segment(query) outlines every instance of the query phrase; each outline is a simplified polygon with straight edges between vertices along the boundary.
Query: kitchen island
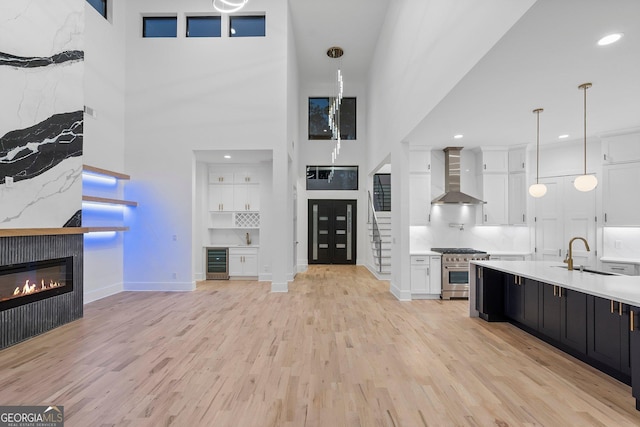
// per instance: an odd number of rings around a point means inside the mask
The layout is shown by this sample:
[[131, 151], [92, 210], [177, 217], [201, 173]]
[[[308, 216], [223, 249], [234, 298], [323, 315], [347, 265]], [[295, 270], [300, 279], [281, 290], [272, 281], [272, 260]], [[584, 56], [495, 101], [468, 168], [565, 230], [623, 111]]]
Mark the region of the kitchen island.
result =
[[631, 385], [633, 396], [636, 400], [636, 409], [640, 409], [640, 298], [640, 277], [592, 273], [578, 270], [569, 271], [564, 264], [555, 262], [523, 261], [472, 261], [470, 272], [470, 317], [480, 317], [487, 321], [506, 321], [627, 384]]

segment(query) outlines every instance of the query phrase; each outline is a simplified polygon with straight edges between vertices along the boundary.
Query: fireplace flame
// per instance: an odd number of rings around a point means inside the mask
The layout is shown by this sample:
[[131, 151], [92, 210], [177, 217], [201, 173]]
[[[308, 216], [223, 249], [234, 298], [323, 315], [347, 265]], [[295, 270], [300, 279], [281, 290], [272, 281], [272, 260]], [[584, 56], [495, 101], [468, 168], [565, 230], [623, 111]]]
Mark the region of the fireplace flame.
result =
[[46, 284], [44, 279], [40, 280], [42, 281], [39, 289], [35, 283], [30, 284], [29, 279], [27, 279], [21, 291], [19, 286], [14, 290], [13, 294], [14, 296], [23, 295], [27, 295], [32, 294], [36, 292], [44, 290], [61, 286], [60, 282], [54, 282], [52, 279], [48, 285]]

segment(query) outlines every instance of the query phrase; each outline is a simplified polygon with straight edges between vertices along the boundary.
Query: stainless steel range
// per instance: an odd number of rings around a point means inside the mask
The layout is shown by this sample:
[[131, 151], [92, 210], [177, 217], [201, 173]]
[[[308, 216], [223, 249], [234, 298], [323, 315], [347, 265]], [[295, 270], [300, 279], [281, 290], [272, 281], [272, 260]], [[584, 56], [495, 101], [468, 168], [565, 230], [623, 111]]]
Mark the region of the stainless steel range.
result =
[[469, 298], [469, 261], [476, 260], [488, 260], [489, 256], [486, 252], [468, 248], [432, 248], [431, 251], [442, 253], [442, 288], [441, 297], [444, 301], [453, 298]]

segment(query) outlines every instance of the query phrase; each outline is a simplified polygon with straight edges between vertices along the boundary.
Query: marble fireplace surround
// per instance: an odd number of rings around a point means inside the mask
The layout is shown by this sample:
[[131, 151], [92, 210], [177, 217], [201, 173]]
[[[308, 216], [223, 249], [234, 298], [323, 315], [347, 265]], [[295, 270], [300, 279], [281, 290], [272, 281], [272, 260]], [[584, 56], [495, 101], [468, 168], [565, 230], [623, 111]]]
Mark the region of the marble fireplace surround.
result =
[[7, 265], [58, 258], [73, 257], [73, 291], [8, 309], [0, 312], [0, 350], [80, 318], [83, 316], [83, 234], [78, 234], [66, 235], [27, 236], [15, 237], [0, 237], [0, 265]]

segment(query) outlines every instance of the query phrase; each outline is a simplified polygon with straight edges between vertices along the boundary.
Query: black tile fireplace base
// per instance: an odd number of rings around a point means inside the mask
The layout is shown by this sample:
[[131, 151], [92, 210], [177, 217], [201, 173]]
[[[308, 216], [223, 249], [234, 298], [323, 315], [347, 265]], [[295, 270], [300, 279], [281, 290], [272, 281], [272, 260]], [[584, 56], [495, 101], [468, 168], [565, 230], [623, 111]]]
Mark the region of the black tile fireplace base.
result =
[[0, 311], [0, 350], [48, 331], [82, 317], [83, 313], [83, 234], [72, 235], [10, 237], [0, 237], [0, 265], [9, 265], [58, 258], [73, 257], [73, 291], [58, 295], [5, 310]]

